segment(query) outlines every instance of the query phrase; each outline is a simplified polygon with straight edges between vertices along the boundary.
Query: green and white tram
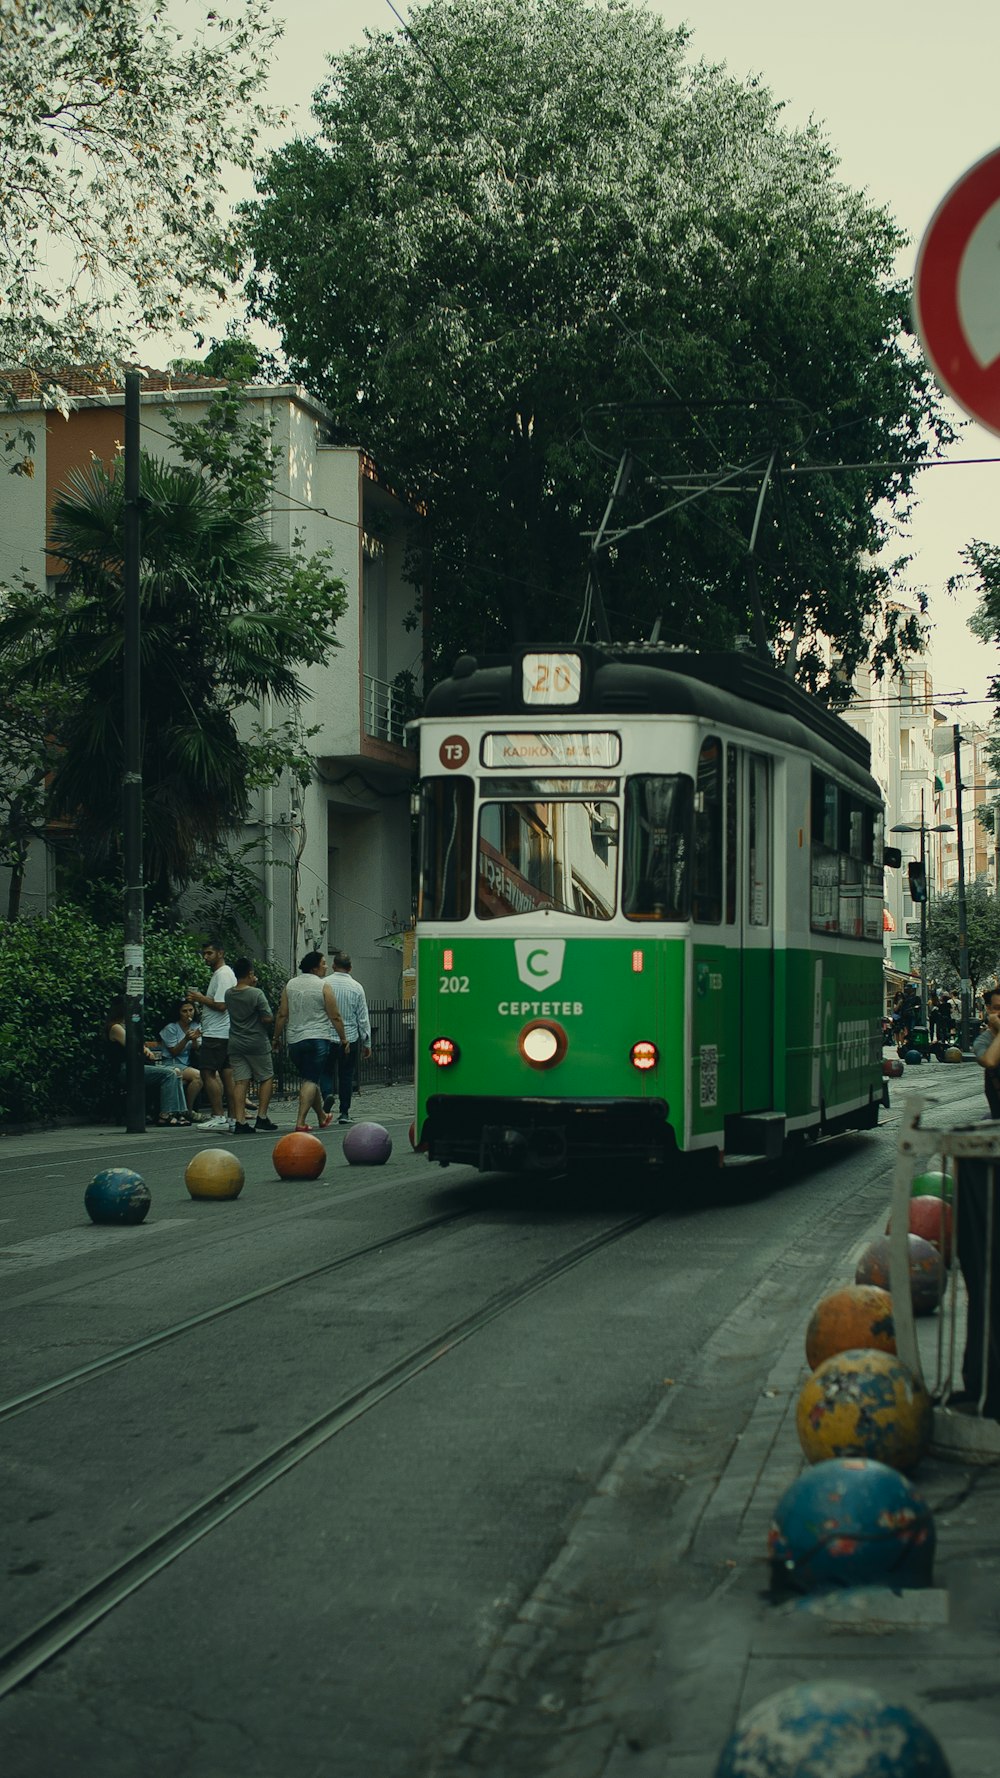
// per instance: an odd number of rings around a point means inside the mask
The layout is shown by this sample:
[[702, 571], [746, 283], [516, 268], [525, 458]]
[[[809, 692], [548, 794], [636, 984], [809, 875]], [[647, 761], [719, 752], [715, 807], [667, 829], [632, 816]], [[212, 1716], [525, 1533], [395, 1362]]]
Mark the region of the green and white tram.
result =
[[555, 1170], [598, 1161], [669, 1170], [683, 1156], [776, 1158], [790, 1140], [874, 1127], [885, 1092], [881, 1066], [883, 807], [864, 739], [788, 679], [751, 655], [585, 645], [479, 662], [468, 656], [429, 694], [422, 719], [416, 1010], [416, 1145], [434, 1161], [467, 1163], [485, 1170]]

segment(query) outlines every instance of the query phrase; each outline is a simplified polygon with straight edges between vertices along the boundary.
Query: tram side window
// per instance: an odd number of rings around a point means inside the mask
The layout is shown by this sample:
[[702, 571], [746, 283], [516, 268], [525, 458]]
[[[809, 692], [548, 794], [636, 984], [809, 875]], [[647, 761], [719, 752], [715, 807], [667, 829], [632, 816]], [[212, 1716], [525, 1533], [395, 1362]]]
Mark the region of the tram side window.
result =
[[635, 920], [681, 921], [690, 918], [690, 863], [693, 798], [693, 782], [687, 774], [667, 776], [642, 775], [629, 777], [625, 787], [625, 834], [622, 907], [626, 917]]
[[727, 743], [726, 754], [726, 773], [727, 777], [726, 800], [726, 924], [735, 925], [737, 914], [737, 872], [738, 854], [737, 847], [738, 825], [738, 758], [736, 746]]
[[837, 932], [839, 918], [839, 861], [838, 838], [839, 787], [822, 774], [814, 771], [812, 777], [811, 834], [811, 928], [818, 931]]
[[884, 811], [868, 804], [864, 806], [865, 836], [863, 875], [863, 909], [864, 937], [882, 944], [883, 936], [883, 909], [884, 895], [883, 866], [884, 836]]
[[839, 797], [839, 884], [838, 929], [842, 935], [858, 937], [863, 933], [864, 808], [860, 800], [841, 790]]
[[718, 737], [708, 736], [702, 744], [698, 762], [695, 799], [692, 898], [692, 914], [696, 923], [719, 924], [722, 918], [723, 862], [723, 749]]
[[882, 942], [882, 857], [884, 818], [880, 809], [834, 783], [821, 772], [813, 772], [811, 823], [811, 929]]
[[460, 920], [468, 917], [471, 906], [471, 883], [473, 786], [470, 778], [450, 776], [424, 779], [420, 789], [420, 853], [418, 895], [418, 917], [423, 920]]

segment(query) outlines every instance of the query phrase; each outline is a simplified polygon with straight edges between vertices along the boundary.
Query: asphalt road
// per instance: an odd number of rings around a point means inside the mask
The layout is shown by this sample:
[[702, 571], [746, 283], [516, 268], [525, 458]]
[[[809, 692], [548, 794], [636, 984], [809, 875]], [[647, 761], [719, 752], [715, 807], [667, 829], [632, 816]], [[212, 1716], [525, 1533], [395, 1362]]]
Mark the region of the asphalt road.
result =
[[[884, 1210], [896, 1115], [877, 1132], [828, 1145], [776, 1179], [728, 1178], [717, 1191], [665, 1206], [631, 1180], [522, 1186], [429, 1167], [407, 1153], [403, 1119], [386, 1169], [348, 1169], [333, 1137], [327, 1174], [314, 1183], [277, 1181], [264, 1143], [243, 1141], [248, 1185], [235, 1203], [192, 1203], [180, 1174], [198, 1139], [181, 1131], [115, 1141], [74, 1133], [4, 1143], [0, 1211], [5, 1366], [4, 1645], [20, 1643], [42, 1624], [35, 1648], [44, 1655], [61, 1620], [67, 1645], [0, 1700], [0, 1741], [7, 1778], [55, 1772], [107, 1778], [309, 1778], [415, 1778], [434, 1766], [435, 1750], [517, 1608], [558, 1553], [618, 1449], [692, 1369], [708, 1340], [778, 1266], [794, 1266], [799, 1316], [837, 1261]], [[97, 1165], [139, 1159], [154, 1196], [150, 1219], [138, 1229], [95, 1229], [83, 1215], [82, 1189]], [[730, 1449], [742, 1410], [720, 1378], [719, 1397], [703, 1403], [705, 1449]], [[960, 1116], [981, 1111], [979, 1070], [926, 1071]], [[31, 1392], [144, 1340], [147, 1348], [32, 1401]], [[785, 1307], [761, 1332], [758, 1371], [788, 1329]]]

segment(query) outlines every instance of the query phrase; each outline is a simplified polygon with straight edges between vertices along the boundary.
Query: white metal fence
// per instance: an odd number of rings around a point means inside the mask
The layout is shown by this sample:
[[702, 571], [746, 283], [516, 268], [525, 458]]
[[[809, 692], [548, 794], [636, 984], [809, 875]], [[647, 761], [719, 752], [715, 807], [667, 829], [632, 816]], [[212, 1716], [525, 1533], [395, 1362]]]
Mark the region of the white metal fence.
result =
[[[915, 1094], [909, 1099], [900, 1135], [891, 1206], [890, 1284], [899, 1357], [924, 1383], [935, 1402], [933, 1440], [936, 1450], [983, 1462], [1000, 1456], [1000, 1422], [986, 1411], [988, 1394], [995, 1406], [1000, 1396], [1000, 1269], [997, 1192], [1000, 1181], [1000, 1121], [944, 1129], [922, 1129], [919, 1118], [925, 1102]], [[932, 1317], [915, 1318], [910, 1290], [909, 1209], [914, 1177], [931, 1170], [951, 1174], [951, 1259], [939, 1312]], [[963, 1372], [977, 1382], [969, 1400], [955, 1400], [966, 1393]]]

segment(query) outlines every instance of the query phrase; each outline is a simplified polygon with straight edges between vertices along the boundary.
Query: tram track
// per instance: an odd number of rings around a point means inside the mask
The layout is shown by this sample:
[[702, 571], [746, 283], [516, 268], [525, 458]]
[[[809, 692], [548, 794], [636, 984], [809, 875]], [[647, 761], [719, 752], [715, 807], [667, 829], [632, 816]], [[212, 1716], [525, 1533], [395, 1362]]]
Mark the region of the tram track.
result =
[[[498, 1319], [538, 1293], [592, 1256], [657, 1218], [658, 1211], [644, 1211], [591, 1236], [516, 1284], [509, 1286], [388, 1364], [366, 1383], [353, 1390], [175, 1518], [175, 1520], [0, 1651], [0, 1698], [7, 1696], [74, 1643], [152, 1579], [270, 1487], [387, 1398]], [[374, 1243], [368, 1252], [387, 1243]]]
[[283, 1291], [333, 1273], [359, 1260], [473, 1215], [473, 1209], [469, 1207], [431, 1218], [348, 1251], [320, 1265], [301, 1270], [224, 1302], [104, 1355], [34, 1388], [0, 1402], [0, 1423], [8, 1421], [82, 1385], [148, 1354], [194, 1330]]

